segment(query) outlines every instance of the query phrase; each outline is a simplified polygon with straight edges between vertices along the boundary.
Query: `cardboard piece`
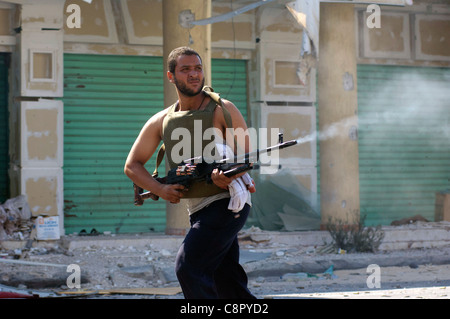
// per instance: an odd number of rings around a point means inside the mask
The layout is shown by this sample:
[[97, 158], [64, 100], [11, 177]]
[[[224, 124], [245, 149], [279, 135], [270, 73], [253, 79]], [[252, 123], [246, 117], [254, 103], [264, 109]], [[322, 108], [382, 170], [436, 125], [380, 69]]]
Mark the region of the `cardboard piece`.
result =
[[54, 216], [46, 217], [39, 216], [36, 220], [37, 241], [38, 240], [56, 240], [60, 239], [59, 222], [59, 218], [58, 216]]

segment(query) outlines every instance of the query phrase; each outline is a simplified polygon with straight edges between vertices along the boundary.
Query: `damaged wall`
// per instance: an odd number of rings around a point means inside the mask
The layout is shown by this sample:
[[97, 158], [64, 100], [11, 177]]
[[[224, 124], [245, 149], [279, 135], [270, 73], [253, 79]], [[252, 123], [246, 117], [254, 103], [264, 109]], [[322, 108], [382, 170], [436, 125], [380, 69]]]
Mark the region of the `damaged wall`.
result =
[[[52, 99], [63, 96], [63, 19], [62, 10], [63, 4], [59, 1], [53, 1], [49, 0], [44, 3], [16, 5], [10, 10], [11, 28], [16, 31], [15, 40], [16, 44], [12, 49], [12, 62], [10, 96], [10, 165], [9, 172], [11, 183], [11, 197], [15, 197], [21, 194], [25, 194], [33, 216], [62, 216], [63, 190], [63, 176], [62, 172], [63, 158], [63, 103]], [[58, 226], [63, 230], [63, 223]]]
[[[316, 97], [316, 72], [313, 64], [308, 65], [308, 61], [301, 56], [301, 45], [304, 31], [285, 6], [286, 2], [279, 2], [259, 8], [256, 15], [256, 39], [255, 62], [250, 63], [254, 81], [252, 110], [252, 114], [258, 127], [267, 129], [269, 135], [272, 128], [279, 128], [285, 141], [314, 135], [316, 131], [316, 111], [314, 104]], [[315, 139], [279, 152], [279, 159], [282, 169], [273, 174], [260, 174], [255, 176], [259, 183], [259, 193], [255, 195], [255, 203], [252, 214], [264, 229], [284, 229], [295, 230], [318, 229], [320, 222], [320, 211], [317, 201], [317, 176], [316, 143]], [[278, 191], [277, 200], [270, 194]], [[274, 143], [268, 137], [268, 144]]]
[[[65, 52], [80, 53], [110, 54], [162, 56], [163, 28], [162, 0], [116, 0], [112, 1], [104, 0], [95, 2], [90, 5], [80, 0], [74, 0], [65, 2], [64, 14], [65, 18], [69, 18], [70, 12], [66, 12], [69, 4], [79, 4], [83, 17], [83, 26], [79, 28], [70, 28], [66, 25], [64, 26], [65, 34]], [[255, 9], [233, 18], [233, 22], [229, 20], [211, 25], [211, 34], [212, 58], [227, 58], [250, 59], [250, 53], [255, 47]], [[231, 11], [231, 7], [229, 1], [212, 1], [212, 17]], [[189, 44], [189, 30], [185, 29], [186, 46]], [[242, 4], [233, 4], [235, 9]], [[195, 25], [192, 30], [201, 27]]]
[[258, 59], [259, 63], [258, 68], [260, 75], [259, 86], [260, 84], [260, 100], [267, 101], [306, 101], [311, 102], [315, 100], [315, 73], [312, 69], [303, 79], [300, 73], [300, 66], [303, 61], [300, 54], [302, 38], [302, 29], [289, 12], [284, 6], [279, 6], [275, 7], [266, 7], [260, 10], [258, 17]]
[[433, 1], [415, 0], [413, 6], [397, 7], [380, 6], [380, 28], [369, 28], [366, 23], [370, 15], [364, 6], [354, 6], [359, 15], [357, 25], [359, 46], [358, 51], [358, 63], [365, 64], [379, 64], [425, 66], [437, 66], [450, 67], [450, 37], [448, 33], [450, 26], [450, 6], [439, 1]]
[[414, 29], [416, 38], [415, 45], [416, 58], [419, 60], [450, 61], [450, 36], [449, 32], [450, 28], [450, 15], [435, 15], [417, 14], [415, 17], [415, 22]]
[[0, 2], [0, 52], [11, 52], [13, 47], [17, 43], [14, 35], [13, 26], [16, 19], [16, 6], [8, 3]]
[[64, 41], [69, 42], [102, 43], [117, 43], [118, 39], [111, 1], [105, 0], [94, 1], [90, 4], [86, 2], [78, 0], [73, 1], [65, 1], [64, 10], [63, 9], [65, 21], [68, 19], [72, 12], [67, 7], [73, 4], [77, 5], [80, 9], [81, 23], [80, 27], [70, 27], [66, 22], [64, 25]]

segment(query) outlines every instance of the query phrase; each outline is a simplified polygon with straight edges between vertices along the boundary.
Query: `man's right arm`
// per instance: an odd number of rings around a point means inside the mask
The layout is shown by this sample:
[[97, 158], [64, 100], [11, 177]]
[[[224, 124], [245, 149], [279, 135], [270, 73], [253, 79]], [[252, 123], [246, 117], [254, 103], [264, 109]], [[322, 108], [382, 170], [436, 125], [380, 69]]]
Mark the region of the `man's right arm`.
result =
[[161, 131], [162, 121], [164, 113], [162, 111], [149, 119], [142, 129], [131, 149], [127, 158], [124, 169], [124, 173], [137, 185], [146, 190], [148, 190], [160, 197], [173, 203], [178, 203], [182, 194], [181, 190], [185, 187], [181, 185], [169, 185], [160, 183], [154, 179], [144, 166], [145, 164], [155, 152], [161, 140]]

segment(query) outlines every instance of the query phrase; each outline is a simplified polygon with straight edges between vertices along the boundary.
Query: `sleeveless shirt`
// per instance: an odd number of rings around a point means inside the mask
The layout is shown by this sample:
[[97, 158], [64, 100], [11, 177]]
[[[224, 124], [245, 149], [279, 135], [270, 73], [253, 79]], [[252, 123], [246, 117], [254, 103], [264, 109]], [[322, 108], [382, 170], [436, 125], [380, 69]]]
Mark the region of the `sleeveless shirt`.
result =
[[[178, 102], [169, 107], [168, 111], [163, 121], [163, 127], [162, 136], [165, 147], [165, 151], [170, 170], [180, 164], [175, 162], [172, 157], [172, 149], [179, 143], [183, 143], [183, 140], [174, 140], [172, 133], [178, 128], [184, 129], [178, 132], [188, 132], [190, 137], [190, 151], [187, 158], [183, 158], [183, 160], [195, 157], [202, 156], [206, 146], [214, 141], [215, 137], [211, 135], [211, 139], [204, 138], [204, 134], [206, 130], [213, 127], [213, 121], [214, 111], [217, 106], [216, 102], [211, 99], [205, 109], [199, 110], [177, 111]], [[184, 198], [192, 198], [205, 197], [218, 194], [224, 192], [228, 192], [228, 190], [220, 188], [213, 183], [209, 185], [206, 181], [194, 183], [184, 195]], [[196, 143], [201, 143], [201, 148], [195, 146]], [[194, 141], [195, 136], [198, 139]], [[183, 139], [188, 137], [182, 136]], [[201, 141], [198, 140], [200, 136]]]

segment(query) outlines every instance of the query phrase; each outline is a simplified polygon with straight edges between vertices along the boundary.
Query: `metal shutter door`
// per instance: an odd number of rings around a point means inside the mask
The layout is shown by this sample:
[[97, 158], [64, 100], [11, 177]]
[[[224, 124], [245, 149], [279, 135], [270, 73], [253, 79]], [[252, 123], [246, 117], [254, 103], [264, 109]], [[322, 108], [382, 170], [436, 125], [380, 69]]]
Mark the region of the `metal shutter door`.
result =
[[[154, 57], [65, 54], [64, 61], [64, 176], [65, 227], [67, 233], [78, 232], [84, 228], [89, 233], [94, 227], [98, 232], [109, 231], [120, 233], [159, 231], [165, 230], [165, 204], [162, 200], [137, 207], [133, 205], [133, 193], [132, 182], [123, 174], [123, 167], [128, 153], [141, 128], [152, 115], [163, 109], [163, 76], [162, 58]], [[155, 157], [148, 162], [148, 169], [152, 171], [155, 163]]]
[[212, 59], [211, 63], [212, 75], [212, 86], [215, 91], [219, 93], [221, 97], [231, 101], [239, 109], [248, 125], [247, 107], [248, 109], [247, 86], [247, 65], [245, 60]]
[[361, 215], [367, 215], [366, 221], [368, 225], [382, 224], [387, 225], [396, 220], [420, 214], [432, 222], [434, 219], [435, 193], [450, 188], [450, 92], [449, 87], [450, 69], [444, 68], [362, 65], [358, 65], [359, 162], [360, 172], [360, 197]]

